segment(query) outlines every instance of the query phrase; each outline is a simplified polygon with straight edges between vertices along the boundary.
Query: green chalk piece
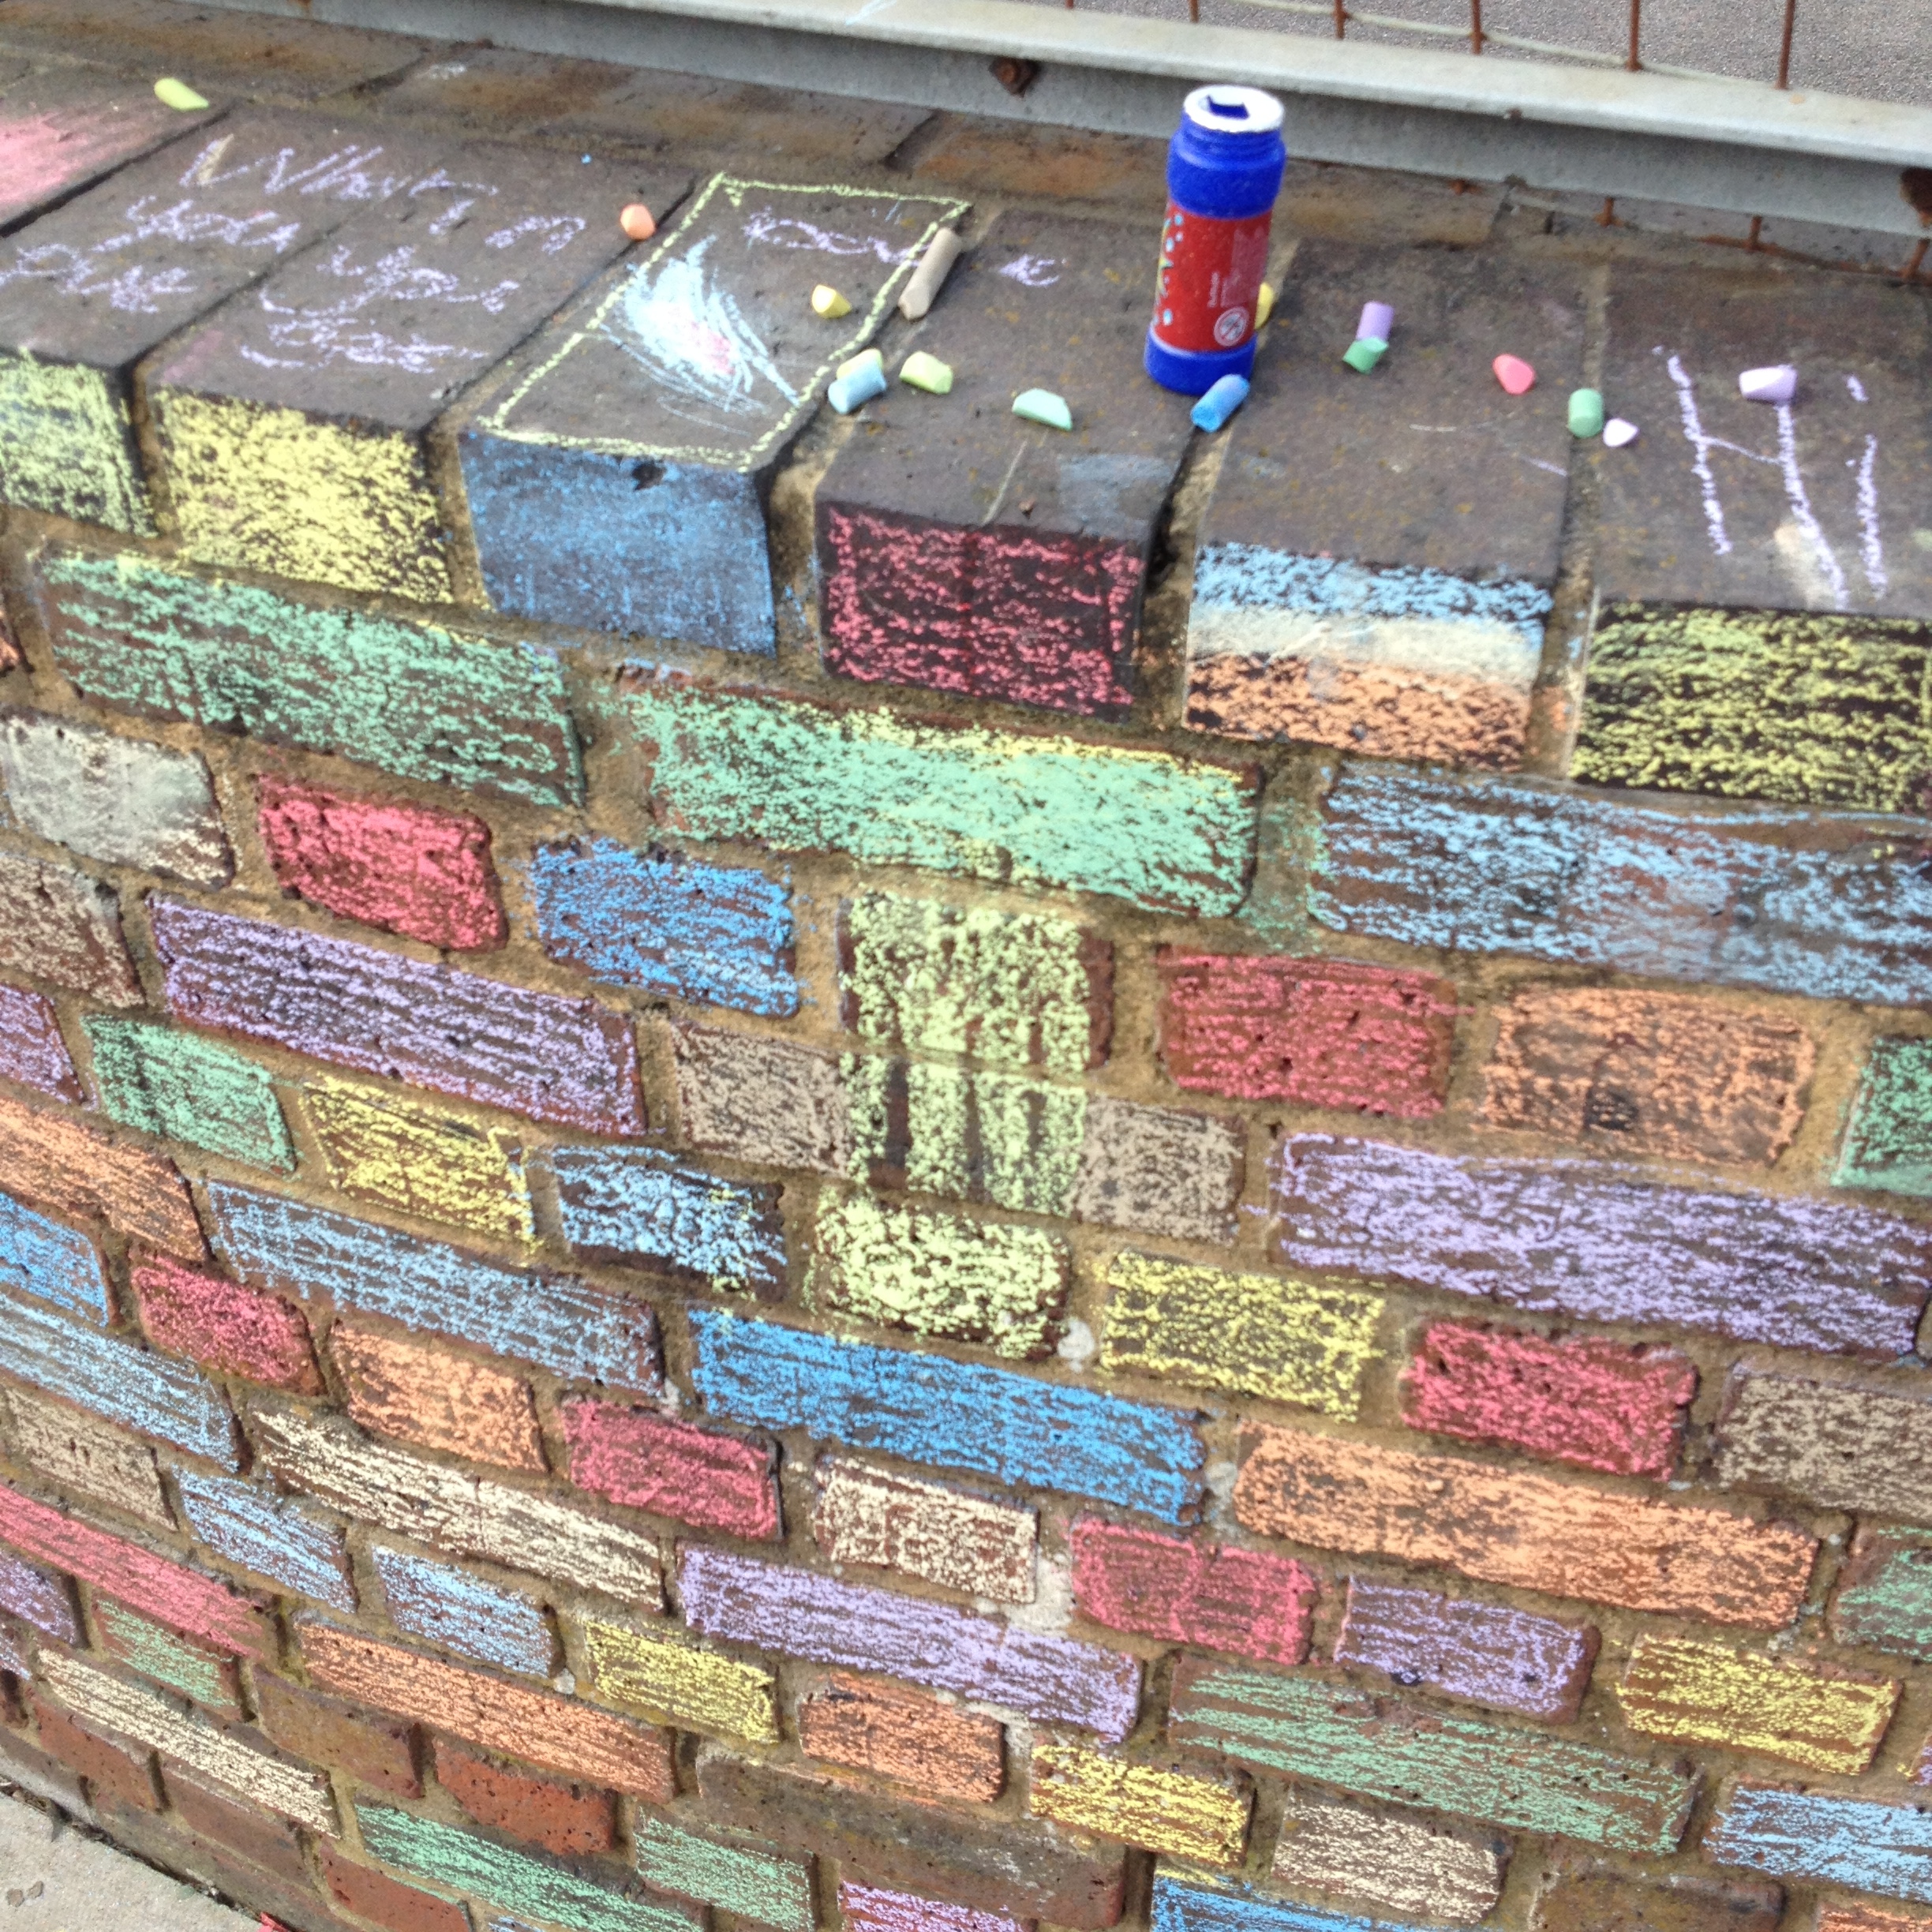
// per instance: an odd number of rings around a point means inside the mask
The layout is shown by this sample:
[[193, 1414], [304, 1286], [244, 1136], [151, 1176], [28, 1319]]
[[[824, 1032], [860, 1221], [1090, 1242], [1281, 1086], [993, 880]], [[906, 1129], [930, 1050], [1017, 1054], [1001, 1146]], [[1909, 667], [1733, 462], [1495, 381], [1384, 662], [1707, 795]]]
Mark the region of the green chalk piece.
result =
[[682, 1830], [663, 1818], [640, 1815], [634, 1833], [637, 1870], [646, 1883], [655, 1889], [722, 1909], [781, 1932], [811, 1932], [814, 1923], [808, 1866], [766, 1848], [728, 1844]]
[[1593, 438], [1601, 433], [1606, 417], [1602, 394], [1594, 389], [1585, 388], [1572, 391], [1568, 403], [1568, 426], [1572, 435], [1582, 439]]
[[1833, 1181], [1838, 1186], [1866, 1188], [1921, 1196], [1932, 1196], [1932, 1039], [1883, 1038], [1874, 1041], [1862, 1077]]
[[950, 393], [953, 384], [953, 371], [951, 366], [924, 351], [916, 351], [907, 358], [900, 371], [900, 381], [932, 394], [943, 395]]
[[1351, 369], [1364, 374], [1372, 370], [1387, 352], [1387, 342], [1375, 338], [1357, 338], [1344, 354], [1342, 360]]
[[1011, 412], [1020, 417], [1069, 432], [1073, 426], [1070, 410], [1063, 397], [1043, 389], [1029, 389], [1017, 395], [1013, 402]]
[[295, 1166], [293, 1149], [270, 1075], [264, 1069], [228, 1046], [163, 1025], [88, 1013], [84, 1019], [102, 1107], [111, 1118], [124, 1125], [256, 1166], [288, 1173]]

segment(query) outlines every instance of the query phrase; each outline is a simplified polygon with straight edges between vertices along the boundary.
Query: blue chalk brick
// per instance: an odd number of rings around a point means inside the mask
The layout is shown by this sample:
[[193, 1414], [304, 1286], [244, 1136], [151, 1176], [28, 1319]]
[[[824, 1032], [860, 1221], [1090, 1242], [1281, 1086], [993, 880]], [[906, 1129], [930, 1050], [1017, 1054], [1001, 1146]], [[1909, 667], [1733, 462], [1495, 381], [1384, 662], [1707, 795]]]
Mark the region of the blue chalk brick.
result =
[[676, 853], [635, 852], [607, 840], [592, 839], [537, 848], [527, 872], [541, 942], [549, 956], [608, 982], [643, 987], [650, 992], [773, 1017], [789, 1016], [798, 1010], [798, 986], [793, 973], [794, 930], [788, 886], [751, 868], [713, 867]]
[[1735, 1789], [1704, 1838], [1704, 1850], [1718, 1863], [1745, 1866], [1801, 1882], [1819, 1883], [1923, 1903], [1932, 1903], [1932, 1811], [1843, 1797], [1741, 1786]]
[[1163, 1870], [1157, 1875], [1153, 1885], [1150, 1919], [1151, 1932], [1441, 1932], [1441, 1929], [1407, 1920], [1397, 1923], [1258, 1895], [1243, 1889], [1217, 1884], [1205, 1878], [1190, 1883]]
[[264, 1486], [178, 1470], [177, 1479], [184, 1510], [194, 1536], [218, 1554], [242, 1567], [313, 1601], [348, 1613], [358, 1609], [358, 1600], [349, 1570], [343, 1527]]
[[598, 1381], [650, 1394], [661, 1381], [654, 1313], [649, 1305], [569, 1277], [511, 1271], [451, 1248], [376, 1225], [227, 1184], [212, 1182], [208, 1191], [216, 1225], [216, 1245], [241, 1279], [255, 1286], [307, 1299], [324, 1296], [340, 1309], [381, 1315], [414, 1329], [449, 1335], [550, 1370], [567, 1380]]
[[557, 1186], [564, 1236], [573, 1247], [614, 1258], [662, 1262], [707, 1277], [718, 1290], [781, 1294], [784, 1288], [784, 1247], [775, 1185], [726, 1180], [684, 1164], [657, 1149], [558, 1147], [549, 1156]]
[[32, 1296], [105, 1325], [110, 1318], [111, 1308], [107, 1283], [99, 1252], [84, 1236], [0, 1194], [0, 1289]]
[[552, 1632], [540, 1605], [523, 1596], [499, 1588], [462, 1570], [425, 1560], [391, 1548], [377, 1547], [372, 1554], [395, 1623], [406, 1631], [472, 1657], [518, 1672], [548, 1677], [555, 1666], [556, 1652]]
[[921, 1462], [983, 1472], [1008, 1484], [1031, 1484], [1111, 1502], [1176, 1523], [1190, 1518], [1200, 1504], [1204, 1451], [1189, 1412], [1137, 1404], [1085, 1389], [1068, 1388], [973, 1364], [856, 1343], [698, 1308], [688, 1312], [697, 1354], [691, 1385], [710, 1410], [743, 1422], [777, 1429], [803, 1427], [810, 1435]]

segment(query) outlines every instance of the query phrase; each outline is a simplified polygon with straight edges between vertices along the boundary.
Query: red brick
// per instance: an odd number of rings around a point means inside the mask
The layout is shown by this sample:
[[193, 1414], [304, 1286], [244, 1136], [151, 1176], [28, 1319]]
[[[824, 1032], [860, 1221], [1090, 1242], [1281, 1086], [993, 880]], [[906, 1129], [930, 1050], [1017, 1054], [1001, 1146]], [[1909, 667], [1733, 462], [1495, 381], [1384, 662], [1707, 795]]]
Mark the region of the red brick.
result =
[[561, 1856], [609, 1852], [615, 1844], [616, 1795], [607, 1789], [567, 1781], [494, 1763], [441, 1739], [434, 1744], [437, 1781], [479, 1822], [530, 1840]]
[[153, 1753], [127, 1747], [103, 1737], [38, 1694], [30, 1698], [41, 1747], [80, 1774], [92, 1788], [144, 1811], [159, 1810], [160, 1800]]
[[1192, 953], [1163, 948], [1156, 957], [1163, 985], [1161, 1052], [1170, 1077], [1181, 1088], [1250, 1099], [1282, 1099], [1302, 1106], [1402, 1118], [1431, 1116], [1441, 1110], [1446, 1093], [1457, 1010], [1452, 987], [1432, 977], [1331, 960]]
[[1690, 1360], [1672, 1350], [1586, 1339], [1549, 1340], [1521, 1332], [1440, 1322], [1426, 1330], [1403, 1379], [1404, 1417], [1412, 1428], [1475, 1440], [1501, 1443], [1536, 1455], [1608, 1473], [1665, 1477], [1672, 1472], [1681, 1444], [1686, 1408], [1695, 1395], [1698, 1376]]
[[67, 1766], [13, 1732], [0, 1728], [0, 1777], [77, 1815], [85, 1813], [88, 1802], [82, 1781]]
[[490, 855], [490, 828], [481, 819], [399, 802], [355, 797], [290, 781], [264, 778], [260, 789], [260, 830], [270, 861], [284, 889], [343, 918], [365, 923], [445, 949], [481, 949], [501, 945], [507, 930]]
[[136, 1264], [131, 1275], [144, 1327], [158, 1347], [193, 1358], [215, 1370], [305, 1394], [320, 1393], [323, 1385], [314, 1358], [308, 1322], [300, 1309], [282, 1298], [161, 1256]]
[[461, 1906], [405, 1885], [381, 1872], [351, 1862], [333, 1845], [318, 1845], [324, 1881], [332, 1898], [347, 1911], [395, 1932], [470, 1932], [466, 1917]]
[[1552, 1874], [1538, 1895], [1532, 1923], [1534, 1932], [1776, 1932], [1783, 1916], [1784, 1894], [1775, 1885], [1721, 1884], [1690, 1874], [1642, 1880], [1607, 1868], [1559, 1871]]
[[0, 984], [0, 1077], [31, 1087], [55, 1098], [77, 1104], [86, 1098], [62, 1036], [53, 1005], [39, 994]]
[[818, 1690], [800, 1701], [796, 1714], [800, 1746], [807, 1755], [899, 1780], [933, 1798], [987, 1802], [998, 1796], [1004, 1784], [1003, 1731], [998, 1722], [940, 1705], [930, 1698], [837, 1672]]
[[92, 1128], [57, 1114], [38, 1112], [18, 1102], [0, 1099], [0, 1170], [9, 1190], [65, 1218], [107, 1221], [129, 1235], [174, 1253], [197, 1259], [206, 1254], [205, 1242], [185, 1183], [173, 1162], [141, 1148], [112, 1141]]
[[1909, 1917], [1863, 1904], [1821, 1904], [1813, 1932], [1924, 1932], [1926, 1926], [1932, 1926], [1932, 1920], [1919, 1917]]
[[418, 1799], [424, 1792], [417, 1762], [416, 1728], [412, 1724], [295, 1687], [266, 1672], [256, 1672], [256, 1703], [261, 1727], [278, 1746], [295, 1755], [342, 1769], [361, 1783], [397, 1796]]
[[294, 1826], [263, 1810], [244, 1805], [202, 1784], [170, 1764], [164, 1767], [163, 1777], [169, 1800], [185, 1825], [199, 1836], [218, 1841], [253, 1863], [299, 1885], [309, 1881], [300, 1834]]
[[337, 1322], [329, 1337], [329, 1350], [345, 1386], [349, 1412], [360, 1424], [379, 1433], [492, 1465], [541, 1473], [545, 1467], [531, 1390], [526, 1381], [486, 1365]]
[[0, 851], [0, 967], [33, 975], [114, 1006], [139, 1005], [143, 996], [125, 941], [117, 900], [110, 886], [73, 869], [18, 853]]
[[769, 1540], [779, 1534], [777, 1494], [771, 1450], [761, 1444], [702, 1428], [645, 1410], [583, 1397], [562, 1404], [563, 1422], [571, 1453], [570, 1479], [581, 1488], [625, 1505], [747, 1539]]

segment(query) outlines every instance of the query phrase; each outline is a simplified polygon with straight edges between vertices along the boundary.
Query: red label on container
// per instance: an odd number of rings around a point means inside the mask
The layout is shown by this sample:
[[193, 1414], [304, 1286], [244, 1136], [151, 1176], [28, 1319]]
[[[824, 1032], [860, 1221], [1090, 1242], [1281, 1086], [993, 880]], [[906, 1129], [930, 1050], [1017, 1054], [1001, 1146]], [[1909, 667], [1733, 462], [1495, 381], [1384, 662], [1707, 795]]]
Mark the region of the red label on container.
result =
[[1153, 335], [1165, 347], [1194, 354], [1237, 348], [1249, 339], [1268, 251], [1271, 211], [1237, 220], [1212, 218], [1191, 213], [1170, 201], [1163, 227], [1153, 321]]

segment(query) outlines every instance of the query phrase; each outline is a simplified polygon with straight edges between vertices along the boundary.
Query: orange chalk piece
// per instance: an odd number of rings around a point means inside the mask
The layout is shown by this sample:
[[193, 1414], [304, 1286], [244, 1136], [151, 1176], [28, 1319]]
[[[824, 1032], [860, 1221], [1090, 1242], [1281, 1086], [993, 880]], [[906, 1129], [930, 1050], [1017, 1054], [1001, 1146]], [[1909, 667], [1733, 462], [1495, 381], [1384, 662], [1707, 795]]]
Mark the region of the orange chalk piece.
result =
[[657, 223], [650, 209], [641, 202], [626, 205], [620, 214], [620, 223], [624, 234], [632, 240], [640, 242], [651, 238], [657, 232]]
[[1537, 375], [1533, 367], [1522, 359], [1504, 353], [1494, 358], [1492, 369], [1499, 384], [1511, 395], [1520, 395], [1527, 392], [1536, 383]]

